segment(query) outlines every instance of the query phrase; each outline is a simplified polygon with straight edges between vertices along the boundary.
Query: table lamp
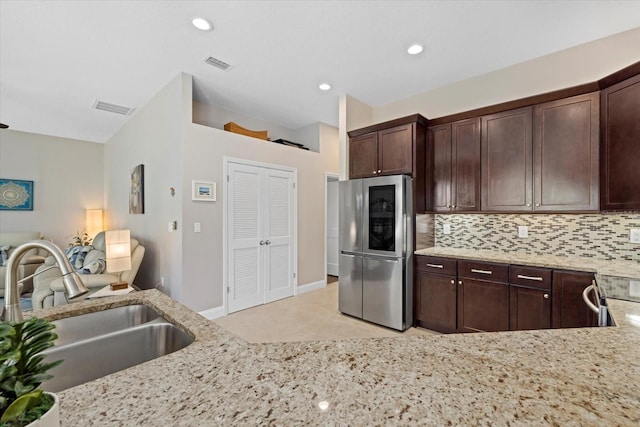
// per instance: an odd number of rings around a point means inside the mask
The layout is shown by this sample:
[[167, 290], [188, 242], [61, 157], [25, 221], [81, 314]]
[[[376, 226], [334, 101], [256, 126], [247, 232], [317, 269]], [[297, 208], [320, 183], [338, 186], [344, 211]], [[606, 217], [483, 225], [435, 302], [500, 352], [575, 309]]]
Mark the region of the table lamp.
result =
[[121, 272], [131, 270], [130, 230], [110, 230], [105, 232], [106, 262], [106, 268], [107, 272], [118, 273], [118, 281], [110, 284], [111, 290], [116, 290], [128, 288], [128, 282], [120, 280]]

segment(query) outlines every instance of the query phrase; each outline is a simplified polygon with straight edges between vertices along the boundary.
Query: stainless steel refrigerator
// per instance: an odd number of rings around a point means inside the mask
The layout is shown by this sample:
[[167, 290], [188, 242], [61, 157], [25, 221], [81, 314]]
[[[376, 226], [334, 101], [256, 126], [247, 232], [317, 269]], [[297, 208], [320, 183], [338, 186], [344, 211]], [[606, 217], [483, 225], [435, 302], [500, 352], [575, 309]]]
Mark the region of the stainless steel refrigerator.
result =
[[339, 185], [339, 241], [340, 249], [339, 272], [339, 309], [342, 313], [398, 330], [404, 330], [411, 325], [413, 317], [413, 201], [411, 176], [395, 175], [342, 181]]

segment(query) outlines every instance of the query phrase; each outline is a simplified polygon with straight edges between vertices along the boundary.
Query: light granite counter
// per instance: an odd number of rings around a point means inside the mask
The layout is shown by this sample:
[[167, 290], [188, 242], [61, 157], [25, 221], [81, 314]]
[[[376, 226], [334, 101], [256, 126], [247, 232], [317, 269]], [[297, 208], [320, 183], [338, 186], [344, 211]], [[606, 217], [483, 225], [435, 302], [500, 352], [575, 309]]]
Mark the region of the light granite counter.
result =
[[62, 426], [112, 425], [117, 426], [348, 425], [552, 425], [637, 426], [640, 422], [640, 323], [627, 316], [640, 316], [640, 304], [612, 300], [610, 307], [619, 323], [617, 327], [425, 336], [270, 344], [249, 344], [157, 291], [153, 290], [45, 310], [33, 313], [53, 319], [125, 304], [144, 303], [153, 306], [170, 320], [180, 324], [196, 340], [193, 344], [177, 352], [85, 384], [60, 392]]

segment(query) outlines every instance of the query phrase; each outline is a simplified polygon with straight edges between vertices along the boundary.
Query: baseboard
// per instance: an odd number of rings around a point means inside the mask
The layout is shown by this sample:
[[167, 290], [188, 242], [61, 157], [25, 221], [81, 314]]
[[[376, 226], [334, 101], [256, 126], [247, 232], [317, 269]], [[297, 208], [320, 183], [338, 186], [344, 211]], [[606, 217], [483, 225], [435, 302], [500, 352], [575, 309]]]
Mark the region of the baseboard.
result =
[[225, 313], [224, 306], [220, 306], [218, 307], [217, 307], [202, 311], [201, 311], [197, 313], [201, 315], [209, 320], [211, 320], [225, 316]]
[[320, 281], [314, 282], [305, 285], [299, 286], [298, 287], [298, 291], [297, 293], [298, 295], [312, 291], [320, 289], [325, 288], [327, 284], [325, 279]]

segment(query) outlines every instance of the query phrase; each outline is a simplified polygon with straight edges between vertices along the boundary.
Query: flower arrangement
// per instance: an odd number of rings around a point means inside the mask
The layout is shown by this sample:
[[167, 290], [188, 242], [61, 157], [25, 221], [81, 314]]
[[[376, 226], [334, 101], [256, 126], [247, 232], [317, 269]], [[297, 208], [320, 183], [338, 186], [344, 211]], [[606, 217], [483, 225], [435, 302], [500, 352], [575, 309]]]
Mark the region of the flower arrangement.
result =
[[79, 246], [86, 246], [91, 245], [93, 239], [84, 231], [80, 232], [81, 231], [77, 231], [72, 237], [72, 239], [71, 243], [69, 243], [68, 247]]

